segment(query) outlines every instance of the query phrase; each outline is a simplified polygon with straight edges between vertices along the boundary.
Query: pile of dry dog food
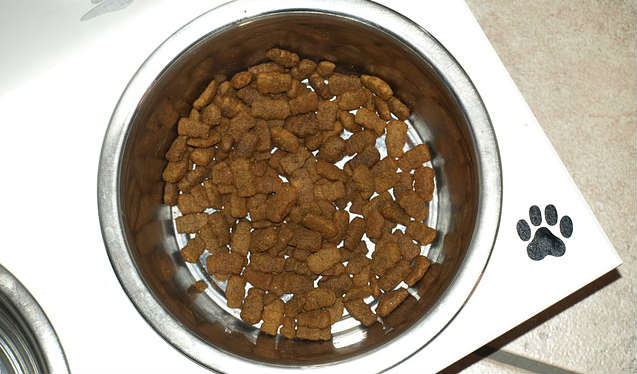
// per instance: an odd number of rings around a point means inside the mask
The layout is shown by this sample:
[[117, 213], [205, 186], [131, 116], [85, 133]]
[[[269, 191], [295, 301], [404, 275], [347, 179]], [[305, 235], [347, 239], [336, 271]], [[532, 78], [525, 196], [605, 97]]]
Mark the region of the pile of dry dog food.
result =
[[[421, 254], [421, 247], [435, 240], [436, 231], [424, 224], [434, 187], [434, 170], [422, 165], [430, 159], [429, 149], [421, 144], [404, 153], [409, 108], [393, 95], [391, 87], [379, 77], [338, 73], [334, 63], [327, 61], [315, 62], [288, 51], [275, 48], [266, 52], [269, 61], [235, 74], [231, 80], [216, 75], [193, 105], [189, 116], [179, 119], [177, 136], [166, 154], [164, 202], [178, 207], [183, 215], [176, 219], [177, 232], [191, 234], [181, 253], [186, 262], [196, 263], [207, 250], [205, 266], [208, 273], [219, 281], [227, 281], [226, 296], [228, 307], [241, 309], [241, 319], [250, 324], [262, 323], [259, 329], [268, 334], [310, 340], [327, 340], [331, 338], [331, 325], [341, 318], [345, 309], [365, 326], [370, 326], [393, 311], [408, 295], [406, 288], [396, 288], [403, 282], [410, 286], [421, 280], [431, 262]], [[384, 134], [388, 156], [381, 159], [375, 141]], [[375, 314], [365, 300], [378, 299]], [[367, 247], [364, 236], [375, 244], [372, 252]], [[286, 302], [280, 297], [293, 294]]]

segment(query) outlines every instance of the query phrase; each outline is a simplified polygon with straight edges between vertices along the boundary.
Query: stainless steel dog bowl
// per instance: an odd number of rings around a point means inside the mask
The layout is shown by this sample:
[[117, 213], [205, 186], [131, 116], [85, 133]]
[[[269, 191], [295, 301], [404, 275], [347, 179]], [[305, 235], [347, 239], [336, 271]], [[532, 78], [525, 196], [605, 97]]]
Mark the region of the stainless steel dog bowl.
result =
[[[426, 345], [448, 324], [466, 302], [480, 278], [490, 254], [499, 224], [501, 197], [501, 173], [496, 140], [487, 113], [476, 90], [458, 63], [431, 35], [405, 17], [372, 2], [343, 0], [321, 1], [316, 0], [255, 2], [238, 0], [215, 8], [184, 26], [156, 49], [132, 78], [115, 109], [103, 145], [99, 169], [98, 198], [103, 235], [110, 259], [123, 287], [138, 310], [164, 339], [194, 360], [212, 369], [224, 372], [272, 372], [280, 370], [378, 372], [398, 364]], [[236, 312], [226, 308], [221, 285], [214, 285], [201, 295], [187, 291], [196, 279], [204, 276], [199, 268], [183, 262], [178, 251], [183, 238], [174, 233], [171, 208], [161, 205], [163, 156], [175, 135], [176, 117], [189, 112], [189, 105], [215, 73], [231, 74], [263, 60], [265, 50], [274, 46], [288, 48], [313, 59], [328, 59], [349, 70], [375, 74], [390, 82], [397, 95], [414, 109], [409, 121], [410, 144], [425, 142], [432, 148], [437, 187], [429, 221], [441, 232], [437, 241], [424, 250], [436, 263], [426, 278], [409, 290], [413, 296], [380, 325], [366, 329], [347, 316], [333, 328], [334, 338], [328, 342], [292, 341], [260, 335], [257, 329], [240, 321]]]
[[69, 371], [64, 353], [55, 331], [40, 306], [24, 286], [6, 269], [0, 265], [0, 373], [4, 374], [41, 373], [68, 373]]

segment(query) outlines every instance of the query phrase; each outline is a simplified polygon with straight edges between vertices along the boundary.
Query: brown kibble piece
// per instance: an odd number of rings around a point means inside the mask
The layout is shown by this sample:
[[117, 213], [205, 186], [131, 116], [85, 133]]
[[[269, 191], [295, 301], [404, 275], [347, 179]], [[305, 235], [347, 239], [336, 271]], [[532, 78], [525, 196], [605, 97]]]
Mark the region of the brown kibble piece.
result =
[[323, 160], [319, 160], [316, 164], [316, 170], [319, 175], [327, 179], [334, 181], [346, 181], [346, 177], [342, 170], [334, 164], [327, 162]]
[[178, 187], [184, 192], [189, 192], [192, 187], [199, 184], [203, 179], [207, 175], [208, 171], [205, 167], [197, 167], [196, 169], [188, 171], [184, 176], [178, 183]]
[[321, 99], [327, 100], [331, 99], [332, 95], [330, 92], [328, 85], [324, 82], [324, 78], [316, 73], [312, 73], [308, 79], [311, 86]]
[[246, 282], [244, 278], [238, 275], [231, 275], [228, 281], [225, 293], [227, 302], [227, 306], [231, 308], [240, 308], [244, 299], [245, 293], [245, 288]]
[[196, 164], [202, 166], [206, 166], [210, 163], [214, 156], [215, 152], [214, 148], [196, 148], [191, 151], [190, 155], [190, 159]]
[[212, 80], [197, 99], [194, 101], [193, 106], [197, 111], [209, 104], [212, 100], [217, 90], [217, 80]]
[[329, 162], [335, 163], [342, 159], [345, 154], [345, 150], [346, 144], [345, 140], [338, 136], [331, 136], [323, 141], [319, 149], [319, 152], [317, 156], [319, 160], [323, 160]]
[[417, 194], [412, 190], [406, 190], [398, 200], [399, 205], [404, 209], [406, 213], [417, 221], [421, 221], [425, 219], [428, 214], [428, 210], [427, 203]]
[[376, 312], [380, 317], [386, 317], [404, 301], [409, 295], [408, 290], [401, 288], [396, 290], [389, 292], [380, 297]]
[[206, 267], [209, 273], [214, 274], [218, 273], [223, 274], [240, 274], [246, 262], [246, 257], [238, 253], [231, 253], [226, 250], [228, 249], [220, 249], [215, 252], [206, 258]]
[[267, 215], [269, 220], [273, 222], [281, 222], [289, 212], [291, 208], [297, 200], [298, 196], [296, 191], [292, 186], [284, 185], [272, 196], [267, 200]]
[[418, 167], [414, 173], [414, 190], [420, 197], [426, 201], [431, 201], [433, 196], [434, 184], [434, 177], [435, 173], [433, 169], [429, 167]]
[[316, 69], [317, 65], [314, 61], [308, 59], [304, 59], [299, 62], [299, 64], [291, 69], [290, 72], [294, 79], [296, 79], [300, 81], [305, 79], [309, 77]]
[[247, 215], [247, 211], [246, 198], [240, 196], [234, 192], [230, 196], [230, 201], [229, 206], [230, 216], [236, 218], [242, 218]]
[[338, 276], [327, 277], [323, 277], [319, 282], [319, 287], [323, 287], [331, 289], [336, 293], [336, 295], [340, 297], [341, 295], [352, 287], [352, 281], [347, 274], [342, 274]]
[[366, 230], [365, 224], [365, 220], [359, 217], [355, 217], [349, 224], [347, 233], [345, 235], [344, 243], [344, 247], [352, 250], [356, 248]]
[[204, 201], [198, 199], [191, 193], [183, 193], [178, 196], [178, 201], [177, 205], [182, 214], [184, 215], [193, 213], [202, 212], [207, 208], [208, 203], [205, 197], [205, 193], [202, 187], [201, 189], [204, 194]]
[[345, 197], [345, 187], [342, 181], [337, 181], [335, 182], [329, 182], [321, 184], [314, 184], [314, 198], [318, 200], [334, 201], [341, 198]]
[[[299, 294], [303, 294], [307, 292], [313, 288], [313, 284], [314, 278], [307, 276], [298, 274], [291, 272], [284, 272], [277, 275], [273, 278], [273, 285], [278, 279], [280, 290], [280, 294], [288, 293]], [[272, 285], [270, 289], [275, 289]]]
[[372, 255], [372, 270], [377, 274], [382, 274], [388, 269], [394, 266], [401, 258], [401, 254], [400, 247], [396, 243], [388, 241], [380, 241], [376, 244], [376, 248]]
[[248, 70], [253, 76], [257, 76], [259, 73], [274, 72], [284, 72], [285, 70], [283, 66], [275, 62], [266, 62], [261, 64], [255, 65], [249, 68]]
[[285, 260], [283, 257], [275, 257], [267, 253], [252, 253], [250, 259], [250, 263], [255, 269], [263, 272], [278, 273], [282, 272], [284, 270]]
[[370, 130], [373, 130], [379, 137], [384, 132], [386, 123], [380, 118], [376, 114], [376, 113], [366, 108], [362, 108], [357, 111], [355, 118], [355, 122], [360, 125]]
[[266, 97], [260, 93], [255, 87], [254, 83], [241, 89], [237, 91], [237, 97], [243, 101], [247, 105], [251, 106], [255, 101]]
[[344, 238], [349, 226], [349, 213], [341, 208], [335, 212], [332, 218], [337, 232], [334, 236], [327, 239], [331, 242], [335, 243], [339, 243]]
[[284, 128], [299, 137], [303, 137], [307, 138], [310, 134], [311, 135], [317, 134], [318, 130], [318, 121], [314, 112], [310, 112], [308, 113], [295, 115], [287, 118], [285, 122]]
[[221, 195], [217, 187], [212, 180], [209, 179], [203, 182], [204, 190], [205, 190], [209, 206], [217, 210], [219, 210], [224, 206], [221, 199]]
[[399, 238], [398, 243], [400, 247], [402, 256], [405, 260], [409, 261], [419, 255], [421, 251], [420, 247], [414, 242], [410, 235], [404, 234]]
[[279, 127], [275, 127], [270, 130], [273, 143], [278, 147], [287, 152], [294, 153], [298, 151], [300, 145], [299, 140], [295, 135], [288, 131]]
[[358, 165], [363, 165], [368, 168], [372, 168], [380, 159], [380, 155], [378, 149], [374, 146], [369, 146], [360, 152], [351, 160], [345, 165], [345, 168], [351, 167], [353, 171]]
[[362, 197], [365, 199], [367, 199], [372, 195], [375, 190], [375, 186], [374, 179], [370, 171], [367, 167], [363, 165], [359, 165], [353, 171], [352, 176], [352, 180], [354, 184], [354, 189], [360, 192]]
[[357, 274], [353, 275], [352, 281], [353, 287], [358, 287], [369, 286], [370, 280], [371, 277], [375, 277], [371, 271], [371, 265], [369, 265], [364, 268]]
[[424, 144], [420, 144], [415, 147], [404, 153], [404, 154], [398, 162], [399, 165], [403, 172], [408, 172], [414, 169], [421, 167], [423, 163], [424, 163], [430, 160], [430, 153], [428, 147]]
[[332, 130], [334, 127], [334, 122], [336, 121], [337, 115], [339, 111], [336, 103], [332, 101], [320, 100], [318, 103], [316, 116], [318, 121], [319, 129], [324, 130]]
[[287, 271], [293, 272], [297, 274], [304, 275], [314, 275], [309, 269], [306, 262], [300, 261], [293, 257], [288, 257], [285, 261], [284, 270]]
[[348, 91], [353, 91], [357, 90], [361, 88], [361, 83], [359, 77], [352, 75], [346, 75], [338, 73], [333, 73], [329, 78], [328, 82], [328, 86], [332, 95], [335, 96], [341, 95]]
[[240, 158], [232, 161], [231, 166], [233, 177], [234, 184], [237, 190], [237, 194], [241, 197], [248, 197], [253, 196], [256, 192], [256, 188], [251, 168], [250, 163], [247, 159]]
[[404, 121], [410, 116], [410, 111], [408, 107], [397, 98], [395, 97], [390, 97], [392, 98], [388, 99], [388, 103], [390, 107], [393, 114], [395, 114], [397, 118]]
[[284, 99], [277, 99], [261, 98], [254, 101], [251, 108], [251, 112], [252, 116], [263, 119], [268, 120], [283, 120], [287, 118], [290, 114], [290, 109], [289, 102]]
[[236, 74], [232, 77], [231, 82], [234, 89], [240, 89], [246, 86], [250, 83], [252, 79], [252, 75], [251, 73], [247, 71], [243, 71]]
[[248, 290], [248, 294], [243, 303], [241, 313], [240, 315], [243, 321], [250, 324], [255, 324], [261, 320], [262, 313], [264, 305], [263, 306], [264, 291], [257, 288], [251, 288]]
[[363, 285], [365, 286], [361, 286], [355, 287], [347, 291], [343, 299], [346, 302], [353, 300], [362, 299], [364, 299], [370, 296], [371, 296], [372, 291], [370, 287], [367, 285]]
[[[345, 267], [342, 263], [338, 262], [333, 266], [321, 273], [322, 276], [329, 276], [329, 277], [341, 275], [341, 274], [345, 273]], [[340, 251], [341, 255], [341, 262], [342, 260], [342, 251]]]
[[313, 310], [300, 313], [297, 316], [297, 325], [300, 327], [321, 328], [325, 328], [330, 326], [330, 313], [324, 310], [320, 309], [318, 310]]
[[211, 131], [207, 138], [190, 138], [187, 140], [187, 144], [192, 147], [203, 148], [208, 148], [213, 146], [220, 142], [221, 137], [218, 131]]
[[251, 243], [251, 225], [250, 221], [244, 220], [239, 220], [233, 232], [231, 240], [231, 249], [233, 252], [245, 255], [248, 253]]
[[222, 116], [221, 111], [219, 107], [213, 103], [211, 103], [204, 108], [201, 113], [200, 120], [204, 123], [210, 126], [216, 126], [220, 124]]
[[205, 245], [203, 240], [199, 237], [195, 237], [188, 240], [186, 246], [181, 250], [181, 254], [185, 262], [196, 263], [199, 258], [205, 249]]
[[332, 335], [331, 334], [331, 329], [328, 327], [320, 329], [312, 328], [303, 326], [299, 326], [296, 333], [296, 338], [301, 339], [314, 341], [318, 341], [322, 340], [326, 341], [331, 339]]
[[262, 315], [263, 323], [260, 328], [261, 331], [267, 334], [272, 335], [276, 335], [282, 322], [283, 322], [284, 308], [285, 305], [283, 301], [277, 298], [275, 300], [268, 304], [264, 307]]
[[418, 222], [411, 222], [407, 227], [406, 233], [412, 237], [416, 240], [422, 245], [427, 245], [431, 243], [435, 240], [436, 236], [436, 230], [429, 227], [426, 224]]
[[369, 306], [361, 299], [345, 302], [345, 308], [349, 311], [350, 315], [362, 323], [363, 325], [368, 327], [372, 325], [377, 322], [377, 318], [375, 314], [371, 310]]
[[187, 160], [183, 160], [174, 162], [168, 162], [162, 174], [162, 179], [167, 182], [174, 183], [178, 183], [187, 172], [188, 164]]
[[253, 128], [256, 124], [256, 119], [247, 111], [242, 111], [232, 118], [229, 123], [229, 127], [227, 135], [231, 135], [233, 139], [236, 143], [242, 138], [247, 131]]
[[400, 199], [403, 193], [407, 191], [412, 189], [412, 182], [411, 173], [402, 171], [404, 172], [397, 173], [398, 177], [396, 182], [393, 187], [393, 192], [396, 199]]
[[235, 91], [232, 86], [232, 83], [228, 81], [224, 80], [224, 81], [220, 82], [218, 86], [217, 93], [216, 97], [212, 100], [216, 100], [217, 98], [224, 97], [231, 97], [235, 96]]
[[305, 294], [304, 311], [310, 311], [326, 307], [333, 305], [336, 300], [336, 296], [333, 290], [324, 288], [314, 288]]
[[270, 48], [266, 53], [266, 57], [278, 64], [288, 68], [295, 66], [299, 63], [299, 56], [295, 53], [283, 49], [275, 48]]
[[406, 139], [407, 130], [407, 126], [404, 122], [396, 120], [392, 120], [387, 126], [387, 131], [386, 142], [387, 152], [390, 157], [398, 158], [403, 155], [403, 149]]
[[330, 246], [322, 249], [317, 252], [310, 255], [307, 259], [308, 266], [313, 273], [319, 274], [328, 269], [340, 261], [340, 254], [339, 249], [335, 246]]
[[332, 74], [333, 73], [335, 68], [335, 64], [329, 61], [320, 61], [316, 69], [316, 72], [321, 76], [325, 78], [329, 78]]
[[374, 96], [374, 104], [375, 108], [378, 113], [379, 117], [386, 121], [388, 121], [392, 120], [391, 111], [387, 102], [380, 97], [376, 96]]
[[388, 100], [393, 96], [393, 92], [390, 86], [382, 79], [375, 76], [371, 76], [362, 74], [360, 78], [361, 81], [364, 86], [369, 89], [384, 100]]
[[338, 97], [337, 101], [339, 108], [343, 110], [352, 110], [357, 109], [361, 106], [365, 104], [368, 99], [368, 92], [362, 88], [345, 92]]
[[412, 286], [416, 284], [422, 278], [429, 268], [431, 264], [431, 262], [427, 257], [423, 256], [418, 256], [413, 260], [413, 264], [411, 266], [411, 270], [404, 280], [407, 285]]
[[312, 92], [305, 84], [298, 80], [294, 79], [293, 78], [291, 87], [286, 93], [287, 97], [290, 99], [294, 99], [302, 95], [307, 93]]
[[292, 78], [290, 74], [285, 73], [271, 72], [265, 73], [259, 73], [256, 78], [257, 89], [260, 93], [265, 94], [274, 93], [272, 94], [280, 93], [288, 91], [291, 87], [292, 83]]
[[346, 268], [346, 271], [350, 274], [358, 274], [361, 272], [371, 264], [371, 260], [364, 255], [366, 254], [361, 254], [354, 257], [350, 258]]
[[371, 210], [367, 216], [365, 216], [366, 230], [367, 236], [371, 239], [378, 239], [382, 236], [383, 228], [385, 221], [383, 217], [378, 210], [374, 209], [375, 210]]
[[228, 118], [233, 118], [241, 113], [249, 112], [249, 108], [239, 100], [234, 97], [223, 97], [214, 103], [219, 106], [222, 115]]
[[303, 228], [304, 227], [300, 227], [295, 229], [292, 237], [289, 243], [290, 245], [303, 250], [317, 251], [321, 248], [322, 240], [321, 234], [317, 232]]
[[292, 298], [287, 301], [285, 305], [285, 315], [293, 318], [303, 311], [303, 306], [305, 302], [305, 299], [303, 295], [295, 294]]
[[178, 123], [178, 134], [184, 136], [203, 138], [207, 138], [209, 134], [210, 129], [209, 125], [202, 122], [185, 117], [182, 117]]
[[164, 187], [163, 200], [164, 204], [172, 206], [176, 205], [178, 201], [178, 189], [176, 184], [172, 183], [165, 183]]
[[195, 213], [177, 217], [175, 221], [178, 233], [194, 233], [206, 225], [208, 221], [208, 215], [205, 213]]
[[252, 266], [248, 265], [245, 269], [243, 275], [244, 279], [255, 287], [265, 290], [265, 289], [269, 289], [272, 281], [273, 275], [269, 273], [262, 272], [254, 269]]
[[378, 287], [382, 290], [386, 292], [390, 291], [396, 287], [408, 274], [410, 270], [409, 263], [408, 261], [402, 260], [395, 265], [384, 272], [383, 276], [379, 279], [378, 283]]
[[348, 111], [340, 110], [338, 116], [339, 121], [345, 129], [351, 132], [357, 132], [361, 130], [361, 127], [357, 124], [355, 123], [354, 119], [354, 115], [348, 112]]
[[233, 175], [229, 165], [226, 161], [225, 161], [215, 163], [212, 167], [212, 180], [214, 184], [218, 186], [221, 185], [227, 185], [233, 183]]
[[376, 134], [372, 131], [366, 130], [354, 133], [347, 141], [346, 150], [346, 154], [351, 155], [362, 151], [368, 147], [374, 145], [376, 140]]
[[318, 97], [315, 92], [309, 91], [298, 96], [292, 100], [290, 100], [289, 105], [292, 116], [293, 115], [301, 114], [311, 112], [317, 110], [319, 103]]
[[169, 161], [175, 162], [182, 160], [186, 150], [187, 146], [187, 142], [188, 136], [177, 136], [166, 153], [165, 158]]
[[268, 250], [276, 244], [278, 239], [278, 235], [277, 231], [275, 227], [270, 227], [262, 229], [254, 230], [251, 234], [251, 246], [254, 251], [261, 252]]
[[207, 289], [208, 285], [205, 281], [201, 280], [198, 280], [193, 284], [189, 290], [189, 292], [194, 292], [195, 294], [200, 293], [202, 293]]
[[279, 332], [280, 334], [288, 339], [294, 339], [296, 336], [295, 322], [294, 318], [288, 316], [284, 316], [282, 322], [282, 327], [281, 327]]
[[380, 202], [378, 209], [384, 218], [392, 222], [404, 225], [406, 225], [410, 222], [410, 218], [400, 206], [396, 202], [392, 200]]
[[302, 222], [305, 227], [313, 231], [318, 232], [322, 234], [324, 238], [330, 238], [336, 235], [337, 232], [334, 223], [329, 219], [319, 215], [310, 213], [303, 218]]

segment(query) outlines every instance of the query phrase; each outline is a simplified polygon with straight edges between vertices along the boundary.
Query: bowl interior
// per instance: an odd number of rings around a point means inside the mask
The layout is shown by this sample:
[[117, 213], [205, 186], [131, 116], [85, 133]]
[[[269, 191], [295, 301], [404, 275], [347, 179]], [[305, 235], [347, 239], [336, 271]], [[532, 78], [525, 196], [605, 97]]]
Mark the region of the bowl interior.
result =
[[[446, 288], [451, 287], [471, 241], [477, 214], [479, 197], [476, 151], [470, 126], [453, 92], [448, 89], [442, 77], [427, 61], [416, 54], [400, 37], [348, 17], [301, 11], [268, 14], [229, 25], [224, 29], [206, 35], [177, 56], [155, 80], [139, 103], [125, 141], [119, 174], [119, 202], [127, 244], [138, 270], [154, 296], [165, 309], [187, 329], [217, 349], [254, 361], [283, 365], [324, 364], [343, 360], [379, 347], [400, 335], [426, 316], [433, 306], [444, 301]], [[413, 109], [409, 122], [409, 144], [426, 143], [431, 149], [433, 166], [436, 171], [436, 196], [430, 207], [429, 223], [439, 231], [438, 239], [423, 251], [434, 263], [425, 278], [411, 288], [412, 296], [388, 317], [382, 326], [378, 324], [368, 329], [360, 327], [352, 318], [344, 318], [335, 327], [333, 340], [329, 342], [287, 341], [258, 334], [258, 329], [243, 323], [234, 312], [225, 307], [222, 284], [212, 284], [204, 294], [198, 294], [188, 291], [194, 281], [206, 277], [199, 266], [184, 263], [178, 249], [186, 239], [175, 233], [173, 224], [174, 212], [162, 203], [161, 172], [166, 163], [164, 154], [175, 136], [177, 118], [190, 112], [190, 104], [200, 93], [215, 73], [231, 75], [265, 59], [265, 50], [275, 46], [290, 49], [305, 57], [317, 60], [326, 59], [335, 62], [340, 70], [375, 74], [388, 81], [398, 96]]]

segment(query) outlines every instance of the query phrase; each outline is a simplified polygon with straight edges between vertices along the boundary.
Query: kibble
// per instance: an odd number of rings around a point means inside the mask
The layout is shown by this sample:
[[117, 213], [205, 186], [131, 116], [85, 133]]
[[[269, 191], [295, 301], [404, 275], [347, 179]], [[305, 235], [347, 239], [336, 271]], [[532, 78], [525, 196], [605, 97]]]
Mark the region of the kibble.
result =
[[[340, 320], [345, 309], [364, 326], [370, 326], [391, 314], [409, 295], [402, 283], [413, 286], [425, 276], [432, 262], [421, 254], [421, 247], [433, 243], [437, 232], [425, 223], [435, 190], [435, 170], [425, 165], [432, 157], [424, 143], [405, 151], [410, 110], [395, 94], [391, 86], [379, 76], [346, 74], [332, 62], [301, 59], [297, 53], [274, 47], [264, 54], [270, 60], [236, 73], [229, 78], [220, 75], [210, 82], [177, 123], [177, 134], [165, 153], [166, 165], [160, 177], [165, 181], [163, 200], [166, 205], [175, 206], [181, 214], [175, 220], [177, 232], [191, 236], [180, 251], [184, 262], [204, 263], [206, 272], [218, 282], [227, 282], [225, 292], [228, 308], [241, 308], [240, 319], [249, 324], [262, 323], [259, 330], [268, 335], [281, 335], [289, 339], [331, 340], [331, 325]], [[388, 157], [382, 158], [376, 145], [383, 134]], [[375, 313], [365, 301], [369, 297], [379, 300]], [[199, 280], [192, 288], [202, 292], [208, 284]], [[293, 294], [286, 303], [280, 298], [285, 294]], [[376, 244], [369, 253], [367, 239]]]

